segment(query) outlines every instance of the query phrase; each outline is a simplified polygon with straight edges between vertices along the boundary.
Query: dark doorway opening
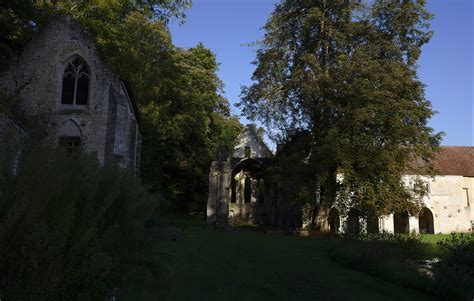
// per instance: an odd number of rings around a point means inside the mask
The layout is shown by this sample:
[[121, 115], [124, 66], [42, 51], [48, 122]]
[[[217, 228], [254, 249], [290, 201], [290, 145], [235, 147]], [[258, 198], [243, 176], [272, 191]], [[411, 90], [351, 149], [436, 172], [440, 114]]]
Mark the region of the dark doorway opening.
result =
[[349, 211], [347, 222], [347, 230], [349, 234], [359, 234], [361, 229], [360, 224], [360, 216], [358, 211], [354, 209], [353, 209]]
[[372, 213], [369, 213], [367, 217], [367, 233], [371, 234], [375, 234], [379, 233], [379, 217]]
[[409, 233], [409, 215], [407, 211], [403, 212], [398, 212], [394, 213], [394, 233]]
[[427, 208], [425, 207], [420, 211], [419, 216], [419, 232], [422, 233], [430, 234], [434, 234], [434, 220], [432, 212]]
[[331, 233], [337, 234], [339, 232], [340, 224], [340, 217], [339, 212], [336, 208], [332, 208], [329, 213], [328, 220], [329, 226]]

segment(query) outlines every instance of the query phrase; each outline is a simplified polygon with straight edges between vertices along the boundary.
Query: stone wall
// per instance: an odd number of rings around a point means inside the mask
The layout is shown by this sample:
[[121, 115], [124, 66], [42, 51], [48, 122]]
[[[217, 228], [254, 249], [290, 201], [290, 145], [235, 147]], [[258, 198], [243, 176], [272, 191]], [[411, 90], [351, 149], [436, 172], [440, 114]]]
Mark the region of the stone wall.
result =
[[206, 214], [208, 223], [224, 224], [228, 223], [229, 215], [229, 211], [228, 207], [230, 198], [230, 188], [231, 168], [230, 159], [215, 161], [212, 163], [209, 175], [209, 195], [207, 205], [207, 212]]
[[237, 143], [234, 149], [233, 158], [245, 158], [245, 148], [248, 147], [250, 148], [250, 158], [272, 158], [273, 154], [258, 135], [256, 129], [255, 125], [251, 124], [246, 126], [244, 130], [240, 133], [237, 139]]
[[18, 169], [18, 165], [21, 155], [19, 150], [21, 149], [21, 145], [25, 140], [28, 136], [24, 129], [14, 120], [7, 115], [0, 112], [0, 156], [1, 172], [4, 172], [3, 167], [15, 174], [17, 173]]
[[[473, 231], [474, 219], [473, 201], [474, 181], [474, 177], [467, 177], [452, 175], [445, 176], [425, 177], [418, 177], [427, 183], [429, 188], [429, 194], [423, 198], [423, 207], [429, 210], [433, 218], [433, 233], [468, 232]], [[394, 214], [386, 216], [378, 217], [379, 231], [395, 233], [395, 225]], [[413, 232], [420, 232], [420, 222], [419, 215], [408, 215], [408, 231]], [[340, 219], [340, 227], [337, 232], [343, 232], [347, 231], [347, 217], [341, 214]], [[413, 186], [415, 176], [408, 175], [404, 177], [404, 181], [409, 189]], [[366, 221], [360, 218], [361, 231], [365, 232]]]
[[[103, 63], [100, 59], [95, 45], [88, 35], [82, 32], [79, 23], [66, 17], [55, 17], [41, 30], [23, 50], [17, 61], [12, 63], [11, 68], [0, 77], [0, 85], [7, 89], [11, 93], [17, 93], [20, 99], [19, 108], [27, 115], [40, 117], [51, 138], [52, 143], [57, 143], [59, 136], [80, 137], [83, 150], [96, 153], [101, 164], [109, 162], [116, 162], [122, 166], [136, 171], [139, 157], [138, 153], [140, 140], [136, 116], [124, 85], [110, 67]], [[62, 87], [64, 71], [70, 61], [76, 58], [80, 58], [87, 63], [90, 72], [88, 105], [79, 105], [61, 104]]]
[[[474, 187], [474, 178], [453, 175], [437, 176], [433, 178], [423, 177], [421, 178], [429, 184], [429, 194], [425, 197], [423, 201], [426, 207], [432, 212], [434, 219], [434, 229], [435, 233], [466, 232], [471, 231], [471, 225], [474, 221], [474, 211], [472, 202]], [[410, 225], [411, 230], [418, 231], [418, 220], [415, 216]], [[409, 179], [413, 176], [407, 176]]]
[[[263, 182], [265, 180], [257, 178], [255, 175], [250, 174], [245, 171], [241, 171], [233, 176], [235, 183], [235, 202], [231, 199], [229, 206], [229, 218], [233, 223], [246, 224], [257, 224], [261, 223], [262, 219], [264, 199]], [[250, 183], [250, 202], [245, 202], [245, 183], [248, 176]]]

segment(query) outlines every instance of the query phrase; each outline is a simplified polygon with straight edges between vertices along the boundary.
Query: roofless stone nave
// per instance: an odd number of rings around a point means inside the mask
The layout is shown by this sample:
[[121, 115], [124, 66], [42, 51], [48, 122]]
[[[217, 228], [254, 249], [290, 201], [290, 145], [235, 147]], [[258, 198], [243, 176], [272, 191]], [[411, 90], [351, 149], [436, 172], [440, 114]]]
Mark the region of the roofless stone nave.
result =
[[[271, 183], [265, 183], [262, 177], [264, 169], [271, 164], [274, 156], [257, 133], [254, 125], [249, 125], [240, 134], [231, 159], [221, 155], [212, 163], [209, 178], [209, 197], [207, 207], [207, 223], [258, 224], [287, 228], [302, 227], [304, 223], [301, 207], [285, 205], [285, 202], [279, 202]], [[407, 213], [396, 214], [365, 220], [352, 211], [346, 213], [336, 207], [330, 209], [327, 220], [326, 228], [333, 232], [379, 232], [383, 231], [399, 233], [413, 232], [434, 233], [468, 232], [474, 230], [474, 196], [474, 147], [441, 147], [434, 162], [440, 173], [434, 177], [420, 176], [427, 184], [428, 194], [423, 200], [424, 206], [416, 217]], [[406, 174], [404, 179], [407, 186], [412, 188], [415, 175]]]

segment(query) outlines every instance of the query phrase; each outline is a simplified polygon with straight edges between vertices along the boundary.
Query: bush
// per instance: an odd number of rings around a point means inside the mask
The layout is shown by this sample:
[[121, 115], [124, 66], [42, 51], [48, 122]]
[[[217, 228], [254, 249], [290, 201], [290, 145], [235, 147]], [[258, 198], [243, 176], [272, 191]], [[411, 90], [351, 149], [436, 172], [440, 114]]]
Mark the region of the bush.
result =
[[442, 248], [442, 261], [436, 266], [435, 275], [436, 289], [441, 297], [450, 298], [454, 298], [460, 300], [474, 300], [474, 234], [453, 234], [449, 237], [436, 243]]
[[[152, 198], [141, 185], [136, 177], [114, 166], [101, 167], [95, 155], [84, 154], [71, 158], [37, 142], [32, 142], [21, 149], [21, 156], [15, 155], [11, 156], [7, 143], [0, 144], [2, 161], [0, 167], [0, 300], [105, 300], [119, 280], [118, 273], [121, 261], [138, 247], [144, 230], [144, 220], [149, 217], [154, 206]], [[12, 168], [11, 157], [19, 159], [17, 165]]]
[[346, 241], [358, 245], [359, 251], [359, 255], [369, 258], [379, 257], [388, 258], [416, 258], [422, 256], [424, 251], [424, 247], [420, 235], [415, 233], [405, 234], [393, 234], [386, 232], [381, 232], [383, 233], [371, 234], [348, 235], [344, 236]]
[[437, 244], [442, 248], [444, 252], [443, 257], [443, 261], [448, 264], [457, 266], [466, 269], [469, 273], [474, 274], [474, 234], [466, 234], [462, 233], [458, 234], [453, 233], [450, 237], [440, 241]]
[[474, 296], [474, 280], [472, 276], [472, 256], [474, 256], [472, 235], [454, 235], [438, 244], [444, 249], [441, 263], [433, 264], [432, 270], [433, 276], [426, 275], [420, 271], [420, 261], [432, 256], [432, 249], [422, 242], [419, 234], [398, 234], [383, 233], [379, 234], [368, 234], [353, 236], [346, 236], [342, 239], [338, 239], [332, 242], [331, 258], [346, 266], [367, 272], [389, 281], [412, 288], [419, 289], [447, 300], [472, 300]]
[[[373, 274], [395, 282], [403, 282], [424, 282], [417, 273], [413, 274], [417, 267], [413, 261], [424, 256], [422, 243], [419, 235], [415, 234], [392, 234], [384, 232], [379, 234], [346, 235], [343, 239], [338, 239], [333, 241], [331, 251], [331, 258], [346, 266]], [[409, 281], [405, 281], [406, 275], [412, 275]]]
[[472, 301], [474, 298], [474, 277], [468, 274], [463, 270], [461, 270], [444, 262], [442, 262], [436, 266], [434, 272], [436, 277], [431, 282], [433, 293], [444, 300], [461, 300]]

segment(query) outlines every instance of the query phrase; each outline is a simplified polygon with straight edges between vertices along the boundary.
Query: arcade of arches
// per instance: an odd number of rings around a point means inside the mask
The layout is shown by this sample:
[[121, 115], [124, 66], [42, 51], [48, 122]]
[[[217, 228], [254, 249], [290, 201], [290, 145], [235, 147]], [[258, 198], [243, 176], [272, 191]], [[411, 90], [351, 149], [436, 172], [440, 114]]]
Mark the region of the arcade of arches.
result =
[[[390, 216], [381, 218], [370, 214], [366, 217], [362, 217], [360, 213], [355, 209], [351, 209], [347, 215], [343, 216], [338, 209], [333, 207], [328, 214], [328, 224], [330, 232], [335, 233], [339, 233], [358, 234], [363, 232], [368, 233], [378, 233], [382, 231], [394, 232], [395, 233], [410, 233], [410, 215], [406, 212], [396, 213]], [[418, 233], [435, 234], [433, 213], [427, 207], [423, 207], [420, 211], [417, 217], [411, 217], [418, 220]], [[385, 224], [385, 227], [381, 226], [386, 222], [392, 220], [393, 230], [390, 231], [390, 226]]]
[[434, 234], [434, 220], [432, 212], [427, 208], [425, 207], [420, 211], [418, 219], [419, 223], [419, 232], [422, 233], [430, 234]]

